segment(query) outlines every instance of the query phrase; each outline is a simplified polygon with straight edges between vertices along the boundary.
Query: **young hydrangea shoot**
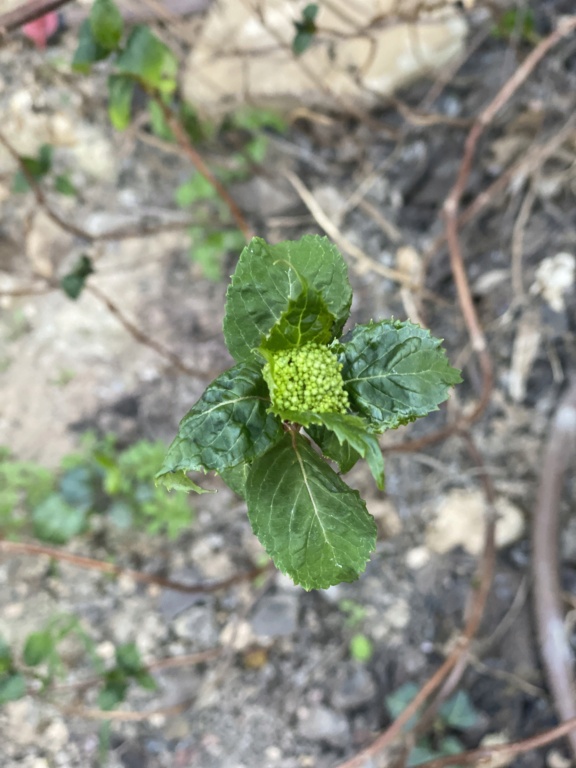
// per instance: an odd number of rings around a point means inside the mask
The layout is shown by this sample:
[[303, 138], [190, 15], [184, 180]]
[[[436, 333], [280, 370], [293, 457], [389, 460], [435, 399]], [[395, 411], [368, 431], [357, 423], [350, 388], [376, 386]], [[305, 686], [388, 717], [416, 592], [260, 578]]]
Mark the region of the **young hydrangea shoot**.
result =
[[[224, 338], [236, 365], [216, 378], [184, 418], [156, 480], [167, 487], [205, 492], [185, 474], [190, 471], [214, 471], [246, 501], [252, 529], [278, 568], [306, 589], [325, 588], [343, 581], [354, 581], [364, 569], [376, 542], [376, 525], [359, 493], [349, 487], [340, 477], [364, 457], [380, 489], [384, 488], [384, 463], [376, 435], [429, 414], [447, 399], [451, 386], [461, 381], [459, 371], [450, 366], [440, 341], [418, 325], [389, 319], [358, 326], [340, 339], [350, 312], [352, 296], [345, 261], [328, 239], [307, 235], [300, 240], [271, 245], [256, 237], [244, 248], [227, 292]], [[337, 473], [326, 459], [338, 465]]]
[[277, 413], [288, 411], [326, 413], [345, 413], [349, 405], [349, 399], [344, 387], [344, 383], [341, 372], [343, 365], [339, 363], [336, 354], [326, 347], [319, 344], [309, 343], [302, 347], [277, 352], [272, 355], [271, 362], [264, 365], [263, 376], [268, 385], [273, 409]]

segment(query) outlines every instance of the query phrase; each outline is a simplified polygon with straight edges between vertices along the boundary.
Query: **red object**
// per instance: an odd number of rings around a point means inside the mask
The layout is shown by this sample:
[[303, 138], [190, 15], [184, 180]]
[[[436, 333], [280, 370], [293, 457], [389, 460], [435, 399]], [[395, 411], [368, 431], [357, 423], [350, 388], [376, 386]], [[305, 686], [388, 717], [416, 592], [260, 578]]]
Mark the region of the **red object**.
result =
[[58, 14], [55, 12], [51, 12], [39, 18], [26, 24], [22, 28], [23, 34], [34, 42], [37, 48], [44, 49], [49, 38], [58, 30], [59, 24]]

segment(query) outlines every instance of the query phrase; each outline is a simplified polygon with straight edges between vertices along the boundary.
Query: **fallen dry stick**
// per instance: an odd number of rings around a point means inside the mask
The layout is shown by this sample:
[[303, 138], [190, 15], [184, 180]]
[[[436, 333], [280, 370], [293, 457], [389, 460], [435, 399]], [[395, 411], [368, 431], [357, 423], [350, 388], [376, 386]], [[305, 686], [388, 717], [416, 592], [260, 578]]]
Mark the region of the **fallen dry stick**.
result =
[[[564, 721], [576, 717], [576, 701], [573, 670], [574, 658], [564, 624], [559, 573], [559, 509], [565, 472], [572, 463], [576, 452], [576, 379], [574, 377], [556, 412], [544, 453], [534, 514], [532, 537], [533, 544], [532, 551], [533, 593], [534, 606], [541, 656], [559, 717]], [[567, 735], [573, 755], [576, 760], [576, 731], [572, 731]]]

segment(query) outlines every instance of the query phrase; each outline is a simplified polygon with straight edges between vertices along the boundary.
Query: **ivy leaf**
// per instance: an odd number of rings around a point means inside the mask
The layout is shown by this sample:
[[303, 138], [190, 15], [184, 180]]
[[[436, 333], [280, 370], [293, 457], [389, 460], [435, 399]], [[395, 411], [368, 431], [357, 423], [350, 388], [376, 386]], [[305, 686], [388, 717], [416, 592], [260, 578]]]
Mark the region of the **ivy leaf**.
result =
[[407, 423], [438, 409], [438, 404], [448, 399], [450, 387], [461, 381], [460, 372], [451, 366], [441, 345], [442, 341], [431, 336], [429, 331], [409, 322], [385, 320], [380, 322], [357, 326], [345, 341], [343, 348], [343, 367], [342, 374], [352, 407], [368, 419], [372, 426], [380, 432]]
[[263, 339], [280, 320], [290, 301], [302, 293], [302, 280], [313, 286], [323, 299], [329, 311], [336, 318], [331, 331], [331, 338], [338, 338], [349, 315], [352, 295], [347, 273], [347, 266], [338, 250], [325, 238], [308, 234], [298, 241], [288, 241], [269, 246], [262, 238], [254, 238], [243, 250], [227, 293], [226, 312], [224, 320], [224, 336], [229, 351], [238, 362], [252, 360], [252, 350], [259, 347]]
[[110, 75], [108, 79], [108, 113], [111, 124], [117, 131], [123, 131], [129, 126], [131, 118], [132, 103], [134, 88], [134, 82], [128, 77], [124, 75]]
[[109, 49], [99, 44], [94, 36], [90, 19], [86, 19], [82, 23], [79, 30], [78, 46], [74, 54], [72, 62], [72, 70], [79, 73], [86, 74], [90, 72], [93, 63], [107, 58], [110, 53]]
[[134, 27], [124, 50], [119, 56], [117, 62], [117, 69], [121, 74], [130, 75], [139, 80], [145, 85], [163, 94], [173, 93], [176, 88], [176, 77], [178, 66], [175, 56], [166, 45], [153, 34], [147, 26], [142, 25]]
[[269, 352], [273, 352], [300, 347], [310, 343], [326, 344], [332, 339], [331, 332], [336, 318], [328, 309], [322, 296], [304, 282], [302, 292], [295, 298], [289, 300], [287, 308], [261, 344], [261, 349]]
[[361, 457], [359, 453], [353, 449], [348, 442], [341, 443], [337, 436], [331, 430], [321, 425], [311, 424], [306, 427], [306, 431], [309, 435], [319, 447], [323, 455], [338, 464], [341, 474], [345, 474], [350, 471]]
[[242, 363], [224, 372], [209, 385], [202, 396], [180, 423], [178, 434], [169, 449], [157, 479], [169, 472], [201, 470], [214, 470], [218, 472], [260, 455], [280, 439], [284, 433], [279, 419], [267, 412], [270, 404], [267, 388], [261, 374], [260, 367], [254, 363], [250, 365]]
[[262, 456], [254, 460], [247, 479], [246, 494], [248, 513], [254, 532], [279, 569], [307, 590], [325, 588], [341, 582], [355, 580], [363, 570], [376, 541], [376, 526], [358, 492], [349, 488], [312, 448], [308, 441], [298, 434], [286, 434], [281, 441]]
[[90, 11], [90, 23], [93, 36], [97, 44], [108, 50], [113, 50], [117, 48], [122, 37], [123, 31], [123, 18], [116, 4], [111, 0], [95, 0]]

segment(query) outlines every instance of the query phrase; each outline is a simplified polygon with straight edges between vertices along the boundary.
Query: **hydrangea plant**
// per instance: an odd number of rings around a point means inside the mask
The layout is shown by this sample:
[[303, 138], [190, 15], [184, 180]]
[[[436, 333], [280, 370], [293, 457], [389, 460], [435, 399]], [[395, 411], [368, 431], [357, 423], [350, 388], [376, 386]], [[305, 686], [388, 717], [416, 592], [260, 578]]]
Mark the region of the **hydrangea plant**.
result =
[[182, 421], [156, 480], [167, 487], [205, 492], [185, 474], [190, 471], [214, 471], [246, 501], [251, 527], [278, 568], [306, 589], [325, 588], [343, 581], [354, 581], [364, 569], [376, 542], [376, 525], [359, 493], [348, 486], [341, 477], [361, 458], [366, 460], [380, 490], [384, 488], [384, 463], [376, 435], [426, 415], [448, 398], [450, 387], [461, 380], [458, 371], [450, 366], [440, 341], [418, 325], [389, 319], [357, 326], [341, 338], [350, 311], [352, 292], [344, 259], [328, 239], [311, 235], [274, 245], [256, 237], [244, 248], [227, 292], [224, 337], [236, 365], [215, 378]]

